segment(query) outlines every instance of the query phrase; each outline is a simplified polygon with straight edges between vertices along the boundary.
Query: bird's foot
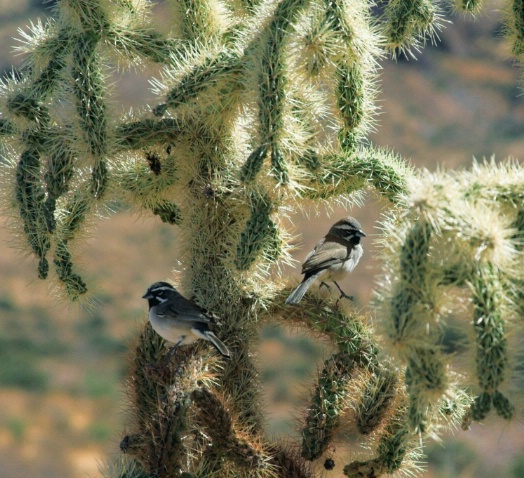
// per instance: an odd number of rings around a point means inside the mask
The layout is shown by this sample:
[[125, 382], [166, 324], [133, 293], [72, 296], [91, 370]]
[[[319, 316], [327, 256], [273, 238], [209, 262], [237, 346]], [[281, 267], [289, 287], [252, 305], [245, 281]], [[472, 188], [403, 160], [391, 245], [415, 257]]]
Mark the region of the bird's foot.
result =
[[165, 355], [163, 360], [168, 361], [166, 362], [170, 363], [173, 356], [175, 355], [179, 345], [182, 342], [180, 341], [179, 341], [169, 349], [167, 353]]
[[319, 290], [322, 286], [324, 286], [329, 290], [331, 289], [329, 285], [325, 282], [321, 282], [319, 286]]
[[337, 282], [334, 281], [334, 283], [338, 289], [340, 293], [340, 295], [339, 300], [343, 298], [347, 299], [350, 301], [354, 301], [354, 296], [346, 294], [340, 287]]
[[343, 299], [346, 299], [352, 302], [354, 301], [354, 296], [348, 295], [344, 293], [341, 293], [341, 294], [337, 300], [336, 301], [335, 305], [338, 307], [339, 302]]

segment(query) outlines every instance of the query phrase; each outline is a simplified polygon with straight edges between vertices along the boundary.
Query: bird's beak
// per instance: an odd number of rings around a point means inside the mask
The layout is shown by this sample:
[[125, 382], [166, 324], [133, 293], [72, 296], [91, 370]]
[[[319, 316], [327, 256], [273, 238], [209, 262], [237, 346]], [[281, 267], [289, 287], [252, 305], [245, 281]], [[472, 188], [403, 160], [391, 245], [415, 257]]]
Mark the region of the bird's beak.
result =
[[366, 234], [361, 230], [360, 229], [357, 233], [358, 236], [362, 237], [366, 237]]
[[144, 299], [152, 299], [153, 297], [154, 296], [148, 291], [141, 297]]

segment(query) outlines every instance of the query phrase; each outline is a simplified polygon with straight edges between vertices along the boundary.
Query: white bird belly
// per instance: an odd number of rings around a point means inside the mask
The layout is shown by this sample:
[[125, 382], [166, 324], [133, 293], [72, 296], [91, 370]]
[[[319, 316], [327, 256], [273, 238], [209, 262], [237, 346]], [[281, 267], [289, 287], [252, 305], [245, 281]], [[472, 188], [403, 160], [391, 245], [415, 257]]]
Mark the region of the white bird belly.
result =
[[364, 251], [362, 247], [359, 243], [353, 249], [348, 259], [338, 264], [334, 264], [329, 267], [321, 276], [321, 280], [328, 280], [336, 281], [344, 279], [348, 273], [352, 272], [358, 263], [362, 256]]
[[183, 338], [184, 338], [181, 343], [188, 344], [198, 340], [199, 337], [193, 334], [191, 329], [188, 327], [177, 327], [173, 320], [167, 320], [164, 318], [159, 318], [152, 307], [149, 313], [149, 320], [155, 332], [165, 339], [173, 343], [177, 343]]

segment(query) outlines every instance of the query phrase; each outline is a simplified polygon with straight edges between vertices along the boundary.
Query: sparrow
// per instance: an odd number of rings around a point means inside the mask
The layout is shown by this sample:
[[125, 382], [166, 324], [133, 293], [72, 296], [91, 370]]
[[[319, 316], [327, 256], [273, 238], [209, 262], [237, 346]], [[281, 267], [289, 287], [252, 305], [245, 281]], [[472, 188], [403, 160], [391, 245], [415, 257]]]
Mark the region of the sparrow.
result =
[[215, 318], [211, 313], [180, 294], [173, 286], [166, 282], [156, 282], [149, 287], [142, 298], [147, 299], [149, 304], [149, 320], [155, 332], [165, 339], [175, 344], [168, 353], [170, 357], [179, 345], [192, 343], [199, 339], [203, 339], [209, 341], [223, 357], [230, 357], [230, 351], [226, 346], [209, 328], [209, 324], [216, 324]]
[[321, 279], [321, 285], [329, 286], [324, 282], [329, 280], [333, 282], [340, 292], [342, 297], [352, 300], [353, 296], [348, 296], [340, 287], [336, 281], [343, 278], [354, 269], [363, 254], [363, 248], [360, 242], [361, 238], [367, 236], [362, 230], [360, 223], [355, 218], [348, 216], [335, 223], [324, 238], [319, 241], [314, 248], [307, 256], [302, 266], [303, 280], [284, 302], [288, 304], [298, 304], [306, 292], [316, 279]]

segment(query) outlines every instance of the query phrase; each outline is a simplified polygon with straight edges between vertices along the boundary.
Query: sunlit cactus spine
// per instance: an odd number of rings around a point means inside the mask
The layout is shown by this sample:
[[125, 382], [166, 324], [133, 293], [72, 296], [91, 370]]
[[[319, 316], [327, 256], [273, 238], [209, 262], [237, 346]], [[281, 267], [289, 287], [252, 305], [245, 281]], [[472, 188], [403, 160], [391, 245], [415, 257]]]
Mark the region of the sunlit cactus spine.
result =
[[387, 4], [384, 14], [385, 20], [385, 31], [387, 48], [395, 55], [399, 52], [406, 53], [411, 53], [411, 49], [419, 50], [425, 43], [428, 39], [432, 40], [435, 36], [437, 31], [441, 28], [440, 21], [441, 16], [439, 3], [435, 0], [390, 0]]
[[[420, 438], [455, 423], [481, 419], [492, 409], [505, 418], [512, 417], [515, 408], [505, 389], [510, 361], [508, 331], [523, 296], [518, 291], [524, 280], [515, 264], [520, 260], [521, 182], [504, 180], [508, 170], [521, 179], [518, 165], [476, 167], [472, 173], [434, 176], [415, 172], [396, 154], [370, 146], [367, 136], [374, 123], [377, 62], [384, 48], [394, 53], [418, 46], [439, 27], [437, 4], [426, 0], [388, 2], [383, 19], [374, 19], [368, 1], [283, 0], [250, 2], [188, 1], [173, 6], [172, 32], [165, 37], [150, 26], [149, 3], [143, 0], [62, 0], [53, 7], [54, 19], [24, 35], [27, 59], [20, 75], [5, 80], [0, 97], [0, 135], [13, 151], [3, 164], [4, 202], [23, 249], [37, 257], [39, 278], [56, 280], [69, 300], [81, 300], [88, 290], [75, 265], [76, 241], [93, 219], [116, 201], [142, 214], [151, 214], [176, 227], [182, 270], [174, 279], [181, 292], [219, 317], [216, 333], [232, 352], [230, 361], [220, 360], [205, 342], [179, 348], [170, 364], [164, 359], [167, 346], [146, 323], [131, 349], [127, 383], [131, 412], [120, 450], [126, 457], [108, 471], [108, 477], [315, 477], [311, 463], [324, 459], [331, 466], [330, 447], [347, 428], [356, 429], [368, 450], [342, 466], [346, 477], [374, 477], [404, 469], [415, 472]], [[288, 260], [292, 234], [284, 227], [286, 215], [300, 207], [337, 202], [350, 206], [357, 204], [366, 190], [387, 198], [391, 206], [384, 232], [384, 285], [377, 291], [381, 323], [400, 365], [382, 351], [368, 312], [359, 313], [344, 301], [314, 287], [296, 307], [283, 303], [292, 288], [274, 273]], [[272, 321], [300, 327], [327, 338], [336, 351], [322, 363], [300, 426], [300, 442], [293, 447], [273, 441], [266, 434], [260, 380], [254, 358], [261, 324]], [[472, 303], [476, 345], [476, 377], [461, 385], [438, 341], [448, 290], [453, 287]], [[151, 79], [159, 100], [152, 106], [119, 118], [111, 102], [110, 68], [146, 67], [154, 62], [163, 66], [160, 78]], [[476, 400], [462, 389], [478, 382]]]
[[521, 61], [521, 56], [524, 52], [524, 3], [520, 0], [515, 0], [512, 2], [508, 2], [505, 9], [505, 23], [506, 33], [512, 45], [512, 53]]

